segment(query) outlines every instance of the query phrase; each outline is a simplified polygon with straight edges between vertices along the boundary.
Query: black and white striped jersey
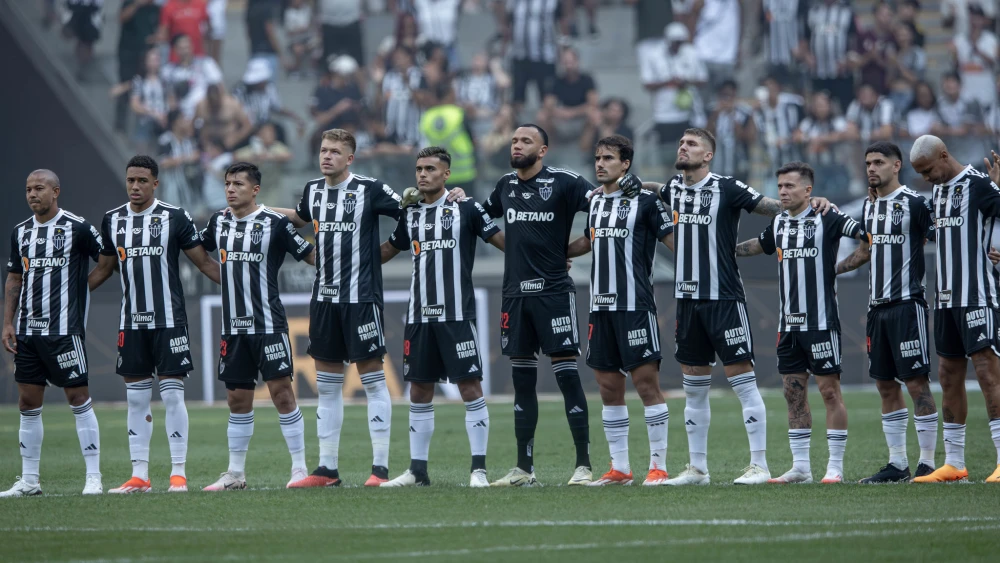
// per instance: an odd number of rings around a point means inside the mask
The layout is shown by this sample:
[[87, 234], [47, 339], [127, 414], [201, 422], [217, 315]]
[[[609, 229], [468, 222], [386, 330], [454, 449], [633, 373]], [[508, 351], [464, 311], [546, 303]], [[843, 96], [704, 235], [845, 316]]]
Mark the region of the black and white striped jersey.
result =
[[922, 196], [904, 185], [888, 195], [872, 202], [867, 199], [862, 210], [871, 253], [869, 267], [870, 307], [910, 300], [925, 303], [925, 268], [924, 249], [925, 239], [933, 240], [935, 233], [930, 203]]
[[222, 335], [253, 334], [270, 334], [287, 332], [287, 323], [278, 288], [278, 272], [287, 252], [297, 260], [306, 258], [314, 246], [299, 235], [287, 217], [261, 205], [258, 210], [242, 218], [236, 218], [228, 208], [213, 214], [201, 236], [203, 246], [210, 251], [218, 250], [221, 265], [222, 317]]
[[777, 216], [760, 235], [759, 240], [764, 252], [769, 255], [777, 254], [778, 261], [780, 309], [779, 332], [797, 331], [840, 330], [837, 299], [836, 264], [841, 236], [855, 238], [864, 233], [864, 228], [860, 223], [832, 209], [824, 216], [810, 207], [800, 214], [792, 217], [787, 210]]
[[937, 308], [968, 307], [983, 307], [1000, 308], [1000, 273], [994, 268], [987, 255], [996, 218], [1000, 215], [1000, 188], [985, 175], [968, 166], [957, 176], [944, 184], [933, 186], [933, 198], [937, 251], [936, 259], [937, 275]]
[[730, 300], [745, 301], [745, 294], [735, 257], [741, 210], [752, 211], [764, 197], [754, 189], [731, 177], [709, 173], [704, 179], [692, 186], [685, 185], [682, 174], [674, 176], [667, 187], [661, 190], [661, 199], [670, 198], [670, 206], [673, 212], [674, 234], [675, 297], [679, 299]]
[[89, 307], [88, 258], [96, 261], [103, 248], [103, 242], [98, 229], [82, 218], [65, 210], [59, 210], [53, 218], [41, 224], [33, 216], [14, 227], [10, 241], [10, 256], [7, 266], [8, 272], [23, 276], [19, 302], [19, 313], [15, 323], [16, 334], [26, 336], [34, 335], [49, 336], [84, 335]]
[[798, 47], [801, 35], [805, 13], [806, 0], [763, 0], [763, 13], [769, 28], [768, 39], [769, 47], [768, 51], [769, 63], [773, 65], [792, 65], [795, 61], [794, 52]]
[[892, 101], [887, 97], [879, 97], [873, 107], [869, 109], [864, 107], [857, 99], [851, 102], [845, 115], [846, 121], [857, 126], [863, 143], [867, 143], [874, 131], [886, 125], [892, 125], [895, 120], [895, 111]]
[[644, 189], [636, 198], [625, 198], [620, 190], [610, 194], [601, 194], [592, 198], [586, 234], [592, 245], [591, 292], [591, 311], [656, 311], [652, 282], [652, 270], [657, 242], [673, 231], [669, 212], [656, 195]]
[[568, 170], [544, 166], [536, 176], [526, 181], [520, 180], [514, 171], [502, 176], [483, 206], [492, 218], [504, 217], [505, 223], [505, 263], [503, 289], [503, 297], [516, 297], [574, 292], [575, 287], [566, 269], [566, 249], [573, 226], [574, 214], [588, 210], [588, 194], [594, 187], [584, 178]]
[[501, 231], [479, 203], [471, 201], [447, 202], [445, 196], [432, 204], [419, 203], [406, 208], [390, 238], [390, 245], [401, 251], [409, 250], [413, 263], [410, 288], [410, 300], [406, 319], [406, 323], [419, 323], [472, 320], [476, 318], [476, 307], [472, 277], [477, 237], [486, 241]]
[[555, 63], [558, 57], [558, 27], [563, 14], [560, 0], [506, 0], [509, 22], [512, 38], [510, 45], [510, 55], [517, 60], [527, 60], [546, 63]]
[[201, 245], [200, 235], [188, 213], [180, 208], [155, 200], [151, 206], [137, 214], [126, 204], [107, 212], [103, 218], [101, 233], [105, 244], [102, 254], [117, 257], [123, 295], [122, 299], [120, 329], [147, 329], [181, 327], [187, 325], [184, 295], [179, 275], [178, 258], [179, 252]]
[[308, 182], [296, 210], [299, 217], [313, 225], [317, 249], [316, 265], [317, 274], [312, 297], [315, 301], [335, 303], [375, 303], [381, 306], [383, 298], [380, 258], [380, 240], [378, 216], [383, 215], [398, 220], [401, 214], [399, 206], [401, 199], [391, 188], [376, 179], [352, 174], [340, 184], [331, 187], [321, 178]]
[[805, 35], [817, 64], [813, 72], [815, 77], [823, 79], [836, 78], [843, 75], [838, 66], [846, 61], [850, 43], [857, 31], [854, 13], [850, 5], [838, 2], [830, 3], [814, 2], [806, 15]]

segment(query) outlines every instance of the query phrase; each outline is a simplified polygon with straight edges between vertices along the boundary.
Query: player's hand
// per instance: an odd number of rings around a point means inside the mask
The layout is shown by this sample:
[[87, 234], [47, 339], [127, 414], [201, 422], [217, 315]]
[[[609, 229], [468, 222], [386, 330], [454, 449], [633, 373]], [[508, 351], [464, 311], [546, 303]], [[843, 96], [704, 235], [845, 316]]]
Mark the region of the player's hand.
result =
[[600, 186], [588, 193], [587, 198], [589, 202], [591, 200], [600, 193], [603, 192], [603, 188], [604, 187]]
[[641, 192], [642, 186], [642, 182], [638, 177], [630, 173], [628, 173], [618, 180], [618, 186], [622, 189], [624, 197], [631, 198], [637, 196]]
[[2, 333], [2, 337], [4, 349], [13, 354], [17, 354], [17, 342], [14, 327], [11, 323], [4, 326]]
[[409, 187], [404, 190], [401, 200], [400, 205], [401, 208], [405, 208], [411, 205], [415, 204], [424, 200], [423, 194], [416, 187]]
[[873, 203], [877, 200], [878, 196], [877, 191], [875, 188], [869, 187], [868, 190], [868, 197], [869, 201]]
[[995, 267], [1000, 262], [1000, 253], [995, 248], [991, 247], [988, 253], [989, 259]]
[[450, 189], [447, 198], [447, 202], [452, 202], [468, 198], [463, 188], [459, 187], [455, 187]]
[[813, 197], [811, 200], [811, 206], [823, 215], [826, 215], [831, 210], [839, 212], [839, 208], [826, 198], [820, 197]]
[[1000, 184], [1000, 155], [995, 151], [991, 150], [992, 161], [991, 163], [990, 158], [983, 158], [990, 178], [994, 183]]

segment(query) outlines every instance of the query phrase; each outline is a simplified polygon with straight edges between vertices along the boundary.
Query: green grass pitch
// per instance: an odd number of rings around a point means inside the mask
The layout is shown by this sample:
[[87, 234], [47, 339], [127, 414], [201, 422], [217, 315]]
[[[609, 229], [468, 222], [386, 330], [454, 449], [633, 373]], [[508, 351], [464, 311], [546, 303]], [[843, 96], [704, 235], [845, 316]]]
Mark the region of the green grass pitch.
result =
[[[374, 491], [359, 486], [369, 474], [371, 452], [363, 406], [347, 407], [341, 449], [342, 489], [287, 491], [290, 460], [272, 406], [258, 406], [247, 468], [249, 490], [220, 493], [199, 492], [227, 468], [226, 409], [192, 406], [188, 477], [193, 493], [165, 495], [170, 462], [160, 410], [156, 409], [151, 468], [153, 495], [82, 497], [83, 468], [72, 416], [59, 392], [51, 389], [44, 413], [45, 433], [41, 468], [44, 497], [0, 499], [0, 561], [423, 561], [446, 562], [491, 561], [647, 561], [683, 558], [689, 561], [997, 561], [1000, 553], [1000, 486], [981, 483], [997, 465], [980, 394], [971, 391], [967, 451], [972, 483], [940, 485], [811, 485], [740, 487], [729, 485], [748, 462], [747, 442], [738, 402], [728, 390], [712, 399], [713, 415], [708, 458], [714, 485], [700, 488], [570, 488], [563, 485], [573, 470], [572, 445], [560, 402], [542, 403], [536, 446], [537, 475], [544, 486], [536, 489], [468, 490], [469, 457], [462, 405], [439, 404], [430, 458], [431, 488]], [[848, 479], [855, 480], [877, 470], [887, 458], [876, 393], [848, 393], [850, 432], [845, 462]], [[130, 476], [124, 408], [97, 407], [102, 433], [102, 468], [105, 488], [116, 487]], [[491, 478], [499, 478], [515, 462], [511, 403], [493, 403], [488, 464]], [[790, 467], [785, 410], [781, 394], [771, 393], [765, 396], [769, 414], [769, 466], [775, 476]], [[0, 477], [7, 488], [21, 469], [16, 449], [17, 409], [0, 409]], [[676, 475], [687, 461], [682, 399], [670, 400], [669, 472]], [[408, 467], [407, 406], [395, 406], [390, 471], [393, 477]], [[631, 459], [639, 480], [649, 456], [641, 406], [632, 400]], [[821, 404], [814, 393], [813, 473], [817, 479], [824, 473], [827, 455]], [[592, 456], [596, 474], [607, 468], [608, 452], [600, 421], [600, 403], [591, 401]], [[318, 461], [313, 408], [306, 408], [306, 443], [310, 468]], [[908, 432], [908, 456], [915, 467], [917, 448], [912, 422]], [[944, 462], [939, 440], [937, 464]]]

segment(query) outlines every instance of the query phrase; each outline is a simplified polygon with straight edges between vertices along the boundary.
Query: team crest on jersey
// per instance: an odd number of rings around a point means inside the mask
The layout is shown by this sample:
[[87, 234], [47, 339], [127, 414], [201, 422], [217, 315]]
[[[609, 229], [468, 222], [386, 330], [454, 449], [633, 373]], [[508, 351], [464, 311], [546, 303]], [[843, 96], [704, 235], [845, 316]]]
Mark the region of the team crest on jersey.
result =
[[804, 234], [807, 239], [813, 239], [815, 232], [815, 223], [812, 221], [805, 221], [802, 228]]
[[551, 197], [552, 193], [552, 187], [550, 182], [539, 187], [539, 194], [542, 199], [546, 201]]
[[440, 221], [441, 224], [444, 229], [451, 229], [453, 223], [454, 217], [451, 209], [444, 209], [441, 216]]
[[700, 193], [700, 201], [702, 207], [710, 207], [712, 202], [713, 194], [711, 190], [702, 190]]
[[900, 203], [895, 203], [891, 212], [891, 220], [894, 225], [899, 225], [903, 218], [904, 212]]
[[955, 186], [954, 190], [951, 195], [951, 199], [952, 207], [957, 208], [961, 207], [963, 196], [963, 189], [962, 189], [965, 184], [960, 184]]
[[57, 250], [62, 250], [64, 246], [66, 241], [66, 237], [64, 229], [57, 228], [54, 232], [52, 239], [53, 247]]
[[356, 194], [352, 193], [345, 193], [345, 198], [343, 203], [346, 213], [353, 213], [356, 207], [357, 201]]
[[617, 212], [618, 219], [622, 221], [626, 220], [629, 214], [630, 208], [629, 201], [624, 199], [620, 201], [620, 202]]
[[260, 244], [262, 240], [263, 236], [263, 225], [259, 223], [255, 223], [252, 229], [250, 236], [251, 240], [253, 244]]
[[153, 217], [149, 226], [149, 231], [152, 237], [159, 237], [162, 231], [162, 225], [161, 221], [159, 217]]

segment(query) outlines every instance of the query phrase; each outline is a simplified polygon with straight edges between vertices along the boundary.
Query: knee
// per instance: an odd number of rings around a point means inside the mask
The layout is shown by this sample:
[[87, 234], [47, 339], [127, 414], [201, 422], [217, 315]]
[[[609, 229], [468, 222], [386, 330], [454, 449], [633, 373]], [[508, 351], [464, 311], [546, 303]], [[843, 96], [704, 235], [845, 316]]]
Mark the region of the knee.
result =
[[876, 381], [876, 387], [882, 400], [889, 400], [894, 398], [900, 391], [900, 385], [895, 381], [880, 381]]
[[424, 404], [432, 402], [434, 395], [434, 384], [425, 384], [411, 383], [410, 388], [410, 399], [411, 403]]
[[842, 404], [842, 400], [839, 386], [832, 382], [828, 384], [819, 386], [819, 391], [824, 402], [828, 406], [838, 406]]
[[71, 389], [67, 390], [67, 398], [70, 406], [75, 407], [81, 406], [90, 399], [88, 387], [81, 387], [79, 388]]
[[929, 391], [929, 379], [926, 377], [915, 377], [905, 381], [908, 393], [913, 396], [917, 396], [922, 394], [926, 391]]
[[662, 393], [657, 381], [653, 380], [642, 379], [636, 380], [634, 378], [633, 382], [638, 395], [645, 405], [653, 404], [663, 401]]
[[26, 396], [22, 394], [19, 398], [18, 405], [20, 411], [31, 410], [39, 408], [42, 406], [42, 401], [40, 397], [37, 398], [35, 397]]
[[458, 383], [459, 390], [463, 401], [467, 403], [477, 400], [483, 397], [483, 395], [480, 381], [476, 379], [477, 380], [463, 380]]

